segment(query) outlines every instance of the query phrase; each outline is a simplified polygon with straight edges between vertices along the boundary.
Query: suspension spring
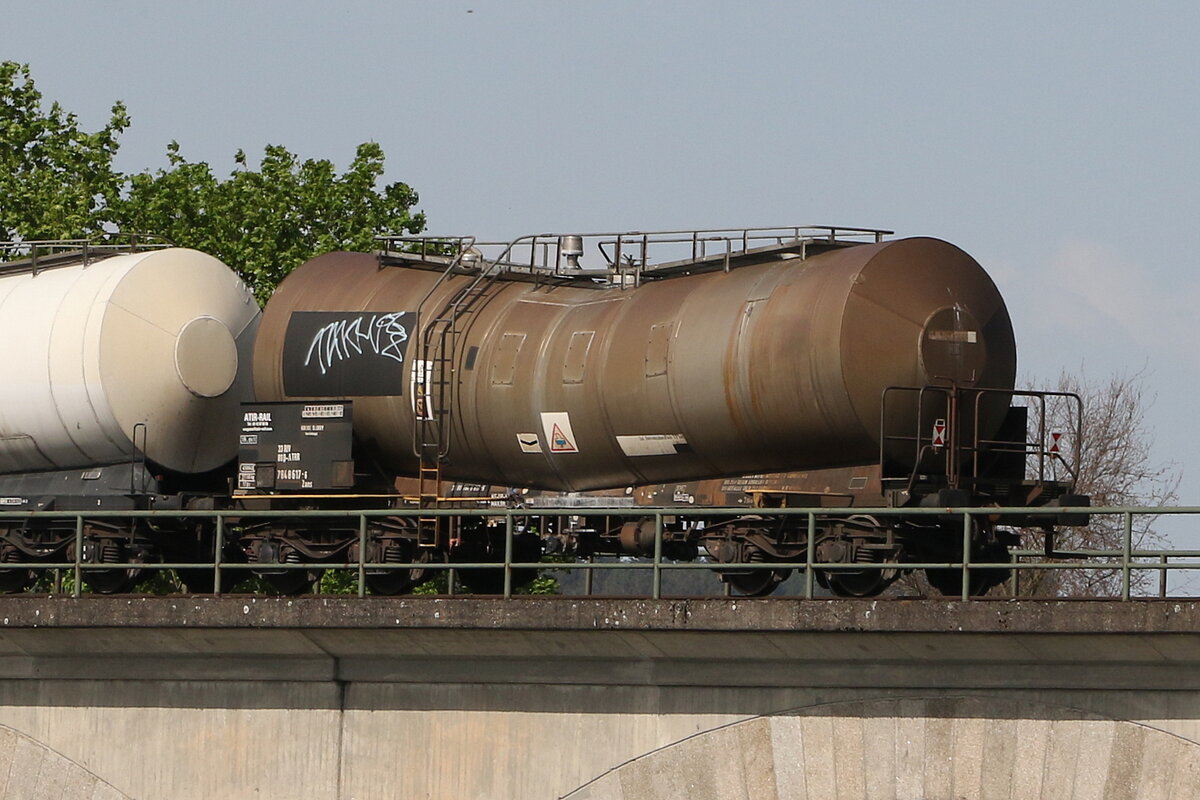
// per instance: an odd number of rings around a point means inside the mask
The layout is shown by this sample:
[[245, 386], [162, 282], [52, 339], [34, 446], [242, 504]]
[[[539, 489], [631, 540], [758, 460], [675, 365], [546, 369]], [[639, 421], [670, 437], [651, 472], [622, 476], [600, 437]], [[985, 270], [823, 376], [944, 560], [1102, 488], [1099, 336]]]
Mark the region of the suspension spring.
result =
[[120, 542], [111, 539], [102, 541], [99, 553], [99, 559], [100, 563], [116, 563], [121, 561], [122, 550]]

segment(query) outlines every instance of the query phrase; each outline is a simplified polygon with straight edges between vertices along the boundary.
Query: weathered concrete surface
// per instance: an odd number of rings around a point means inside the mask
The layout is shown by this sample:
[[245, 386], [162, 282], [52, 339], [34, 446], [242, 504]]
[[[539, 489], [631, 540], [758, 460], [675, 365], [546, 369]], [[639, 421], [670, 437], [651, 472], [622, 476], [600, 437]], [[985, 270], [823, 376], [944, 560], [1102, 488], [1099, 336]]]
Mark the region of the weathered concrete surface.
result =
[[6, 726], [0, 726], [0, 796], [10, 798], [57, 800], [128, 800], [127, 796], [82, 767], [27, 736]]
[[[568, 796], [569, 800], [751, 800], [853, 798], [959, 798], [967, 800], [1094, 798], [1101, 800], [1192, 800], [1200, 783], [1200, 745], [1141, 725], [1031, 704], [986, 702], [975, 697], [870, 701], [825, 706], [790, 715], [764, 717], [716, 729], [653, 752], [610, 771]], [[1007, 712], [1001, 717], [988, 716], [998, 706]]]
[[526, 596], [503, 600], [479, 597], [441, 598], [424, 597], [374, 598], [328, 597], [284, 598], [239, 596], [149, 597], [62, 597], [28, 595], [0, 597], [0, 628], [67, 627], [171, 628], [175, 627], [308, 629], [315, 628], [379, 629], [612, 630], [616, 629], [763, 632], [770, 631], [875, 632], [1159, 633], [1194, 633], [1200, 630], [1200, 601], [1084, 601], [992, 600], [964, 602], [948, 600], [819, 600], [728, 598], [645, 599]]
[[1189, 603], [908, 602], [749, 600], [460, 599], [68, 598], [0, 598], [0, 721], [138, 800], [161, 798], [559, 798], [581, 788], [578, 798], [665, 798], [696, 784], [696, 797], [1081, 797], [1200, 797], [1192, 752], [1200, 737], [1200, 605]]
[[1161, 603], [713, 600], [658, 601], [551, 598], [523, 598], [507, 601], [468, 599], [85, 598], [80, 600], [23, 597], [0, 599], [0, 678], [240, 680], [455, 683], [477, 682], [484, 661], [488, 683], [926, 688], [935, 674], [940, 688], [1010, 687], [1015, 671], [1028, 664], [1020, 683], [1027, 688], [1200, 689], [1200, 603]]

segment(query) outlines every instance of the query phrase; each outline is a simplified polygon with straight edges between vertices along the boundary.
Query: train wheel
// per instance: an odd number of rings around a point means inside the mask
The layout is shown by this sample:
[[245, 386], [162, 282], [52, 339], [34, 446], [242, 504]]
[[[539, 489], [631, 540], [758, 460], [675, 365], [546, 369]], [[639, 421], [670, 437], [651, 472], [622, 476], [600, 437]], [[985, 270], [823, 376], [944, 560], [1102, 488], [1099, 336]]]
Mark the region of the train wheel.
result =
[[281, 595], [297, 595], [311, 592], [324, 573], [323, 569], [286, 569], [282, 565], [301, 564], [305, 556], [291, 544], [268, 538], [253, 543], [246, 551], [249, 561], [256, 564], [251, 573], [260, 578]]
[[372, 575], [368, 574], [365, 579], [367, 588], [372, 594], [389, 596], [408, 593], [413, 589], [416, 584], [408, 575], [413, 570], [395, 570]]
[[[925, 570], [926, 578], [932, 587], [944, 596], [961, 596], [963, 585], [961, 569], [941, 568]], [[979, 596], [985, 594], [991, 589], [1005, 582], [1010, 576], [1011, 570], [1002, 568], [970, 569], [970, 577], [969, 596]], [[990, 543], [972, 555], [972, 560], [983, 563], [1009, 561], [1011, 557], [1006, 547], [997, 543]]]
[[817, 546], [817, 558], [822, 562], [844, 564], [861, 564], [863, 569], [817, 570], [818, 582], [838, 597], [870, 597], [878, 595], [900, 577], [901, 570], [888, 567], [896, 561], [897, 553], [893, 547], [881, 546], [874, 541], [883, 527], [875, 517], [854, 514], [843, 522], [839, 534], [819, 542]]
[[503, 593], [504, 579], [502, 569], [470, 569], [456, 572], [458, 580], [465, 588], [474, 594], [489, 595], [498, 595]]
[[752, 573], [741, 575], [728, 575], [726, 579], [730, 586], [740, 595], [753, 597], [766, 596], [774, 592], [782, 582], [790, 576], [790, 570], [759, 570]]
[[[215, 592], [214, 570], [209, 568], [191, 568], [176, 570], [180, 580], [187, 592], [195, 594], [211, 594]], [[222, 593], [228, 592], [245, 576], [239, 571], [223, 570], [221, 576], [221, 589]]]
[[[791, 570], [755, 569], [739, 572], [728, 570], [718, 570], [722, 579], [740, 595], [756, 597], [770, 595], [790, 574]], [[766, 554], [757, 547], [748, 546], [744, 563], [765, 563], [767, 559]]]
[[[208, 521], [197, 524], [192, 542], [175, 552], [165, 555], [167, 559], [180, 562], [202, 564], [215, 558], [216, 524]], [[222, 569], [220, 592], [225, 593], [250, 575], [241, 570], [224, 569], [225, 564], [246, 562], [246, 552], [226, 533], [221, 552]], [[211, 594], [215, 592], [215, 575], [213, 567], [196, 567], [175, 570], [186, 591], [195, 594]]]
[[23, 591], [33, 584], [34, 580], [34, 574], [31, 570], [23, 569], [2, 569], [0, 572], [0, 593], [18, 593]]
[[899, 577], [899, 570], [845, 571], [825, 570], [823, 576], [819, 576], [818, 582], [839, 597], [872, 597], [879, 594]]
[[[122, 594], [130, 592], [144, 576], [144, 570], [137, 568], [114, 568], [101, 570], [89, 570], [82, 573], [82, 579], [92, 591], [101, 594]], [[119, 540], [109, 539], [85, 543], [85, 559], [91, 563], [118, 563], [124, 561], [133, 562], [145, 560], [144, 554], [131, 553], [127, 545]]]
[[[925, 569], [926, 578], [932, 587], [945, 596], [961, 596], [963, 583], [961, 569]], [[969, 596], [980, 596], [985, 594], [991, 589], [1008, 579], [1010, 571], [999, 569], [971, 570]]]
[[422, 568], [415, 565], [431, 563], [436, 554], [426, 549], [410, 562], [415, 566], [409, 569], [397, 569], [371, 572], [369, 566], [365, 577], [368, 590], [374, 594], [388, 596], [409, 593], [417, 586], [430, 579], [435, 571]]
[[[489, 531], [483, 534], [468, 537], [452, 552], [450, 560], [465, 563], [503, 562], [504, 556], [503, 531]], [[502, 594], [504, 589], [504, 571], [502, 567], [465, 569], [457, 571], [457, 579], [471, 592], [477, 594]], [[534, 563], [541, 558], [541, 540], [531, 532], [514, 535], [512, 559], [514, 563]], [[535, 579], [540, 571], [536, 569], [513, 569], [511, 583], [513, 589], [526, 585]]]
[[[960, 569], [938, 568], [938, 569], [925, 569], [925, 576], [930, 585], [939, 593], [944, 596], [960, 596], [962, 592], [962, 573]], [[981, 583], [977, 577], [975, 571], [971, 572], [971, 587], [968, 593], [973, 596], [980, 594]]]
[[[23, 591], [33, 584], [35, 580], [35, 574], [31, 570], [15, 567], [0, 569], [0, 593], [15, 593]], [[6, 543], [0, 553], [0, 563], [11, 564], [15, 565], [24, 560], [24, 556], [16, 547]]]
[[[433, 577], [436, 572], [419, 566], [445, 557], [431, 548], [419, 548], [413, 540], [396, 537], [382, 540], [372, 548], [370, 561], [365, 565], [365, 586], [372, 594], [390, 596], [409, 593], [417, 586]], [[356, 542], [349, 548], [348, 557], [351, 562], [358, 560], [358, 546]], [[392, 567], [392, 569], [379, 569], [381, 563]]]
[[142, 578], [142, 569], [112, 569], [106, 570], [87, 571], [83, 574], [84, 580], [93, 591], [100, 594], [122, 594], [130, 592]]
[[266, 574], [261, 577], [280, 594], [290, 596], [310, 593], [323, 575], [324, 570], [312, 570], [295, 569]]

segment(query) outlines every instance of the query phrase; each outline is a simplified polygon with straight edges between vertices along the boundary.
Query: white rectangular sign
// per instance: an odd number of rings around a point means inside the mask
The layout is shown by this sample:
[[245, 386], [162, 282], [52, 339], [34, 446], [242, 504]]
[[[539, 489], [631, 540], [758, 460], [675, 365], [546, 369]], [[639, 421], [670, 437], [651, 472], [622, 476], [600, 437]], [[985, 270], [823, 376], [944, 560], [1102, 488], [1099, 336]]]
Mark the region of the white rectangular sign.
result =
[[616, 437], [618, 443], [625, 455], [632, 457], [641, 456], [674, 455], [678, 452], [677, 445], [687, 445], [686, 438], [681, 434], [646, 434], [644, 435], [625, 435]]
[[302, 418], [307, 419], [332, 418], [341, 418], [345, 416], [345, 404], [306, 404], [302, 409]]
[[522, 452], [527, 453], [541, 453], [542, 449], [538, 437], [537, 433], [520, 433], [515, 435]]

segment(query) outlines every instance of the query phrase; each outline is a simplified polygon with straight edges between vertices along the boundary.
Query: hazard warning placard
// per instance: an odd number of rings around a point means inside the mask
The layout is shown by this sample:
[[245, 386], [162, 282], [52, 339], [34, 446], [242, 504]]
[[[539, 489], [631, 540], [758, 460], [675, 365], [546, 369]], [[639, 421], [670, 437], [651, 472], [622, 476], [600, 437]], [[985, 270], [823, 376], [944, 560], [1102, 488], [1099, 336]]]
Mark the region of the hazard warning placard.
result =
[[938, 448], [945, 446], [946, 432], [946, 423], [944, 419], [936, 419], [933, 427], [932, 446]]
[[542, 412], [541, 417], [545, 439], [550, 453], [575, 453], [579, 452], [575, 437], [571, 428], [568, 412]]

